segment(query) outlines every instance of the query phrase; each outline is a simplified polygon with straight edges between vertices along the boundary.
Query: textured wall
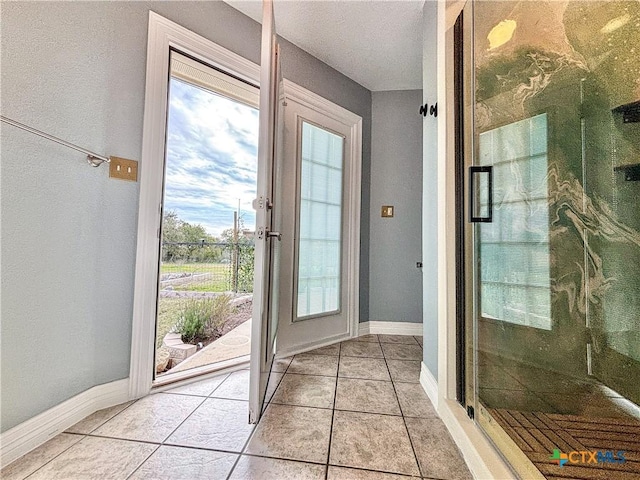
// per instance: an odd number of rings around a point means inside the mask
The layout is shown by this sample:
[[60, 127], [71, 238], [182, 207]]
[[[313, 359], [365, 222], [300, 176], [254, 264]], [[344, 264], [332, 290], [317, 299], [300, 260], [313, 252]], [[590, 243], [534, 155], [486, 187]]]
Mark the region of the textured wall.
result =
[[[371, 192], [370, 257], [369, 320], [376, 321], [422, 322], [422, 271], [416, 267], [416, 262], [422, 260], [422, 117], [417, 112], [422, 100], [422, 90], [402, 91], [374, 92], [372, 98]], [[381, 218], [381, 205], [394, 205], [394, 218]]]
[[[93, 169], [86, 165], [83, 155], [2, 124], [2, 298], [2, 407], [1, 428], [2, 432], [95, 385], [127, 377], [129, 372], [138, 195], [138, 184], [109, 180], [106, 168]], [[142, 134], [148, 13], [150, 9], [253, 61], [259, 60], [260, 26], [222, 2], [2, 2], [2, 88], [1, 105], [3, 114], [101, 153], [140, 159]], [[368, 186], [371, 92], [284, 41], [284, 72], [286, 77], [364, 117], [363, 231], [368, 231]], [[368, 245], [366, 236], [363, 240], [363, 313], [367, 306]]]

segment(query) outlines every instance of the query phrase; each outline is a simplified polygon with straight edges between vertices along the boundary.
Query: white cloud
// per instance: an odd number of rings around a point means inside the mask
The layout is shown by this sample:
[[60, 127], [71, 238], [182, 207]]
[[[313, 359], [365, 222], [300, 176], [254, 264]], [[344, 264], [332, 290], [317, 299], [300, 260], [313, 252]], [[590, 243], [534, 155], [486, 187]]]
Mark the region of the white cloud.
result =
[[200, 223], [212, 234], [219, 235], [221, 231], [232, 226], [234, 210], [238, 208], [239, 200], [246, 228], [253, 228], [256, 216], [250, 204], [255, 197], [257, 161], [258, 117], [257, 110], [183, 82], [172, 80], [169, 127], [168, 131], [165, 197], [165, 210], [175, 210], [182, 219], [191, 223]]

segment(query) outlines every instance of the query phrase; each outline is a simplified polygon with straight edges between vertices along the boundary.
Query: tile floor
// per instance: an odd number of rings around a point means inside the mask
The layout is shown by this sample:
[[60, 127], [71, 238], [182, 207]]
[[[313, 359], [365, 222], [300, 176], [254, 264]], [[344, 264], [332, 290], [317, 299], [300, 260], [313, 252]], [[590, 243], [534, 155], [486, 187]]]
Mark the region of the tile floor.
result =
[[149, 396], [95, 413], [2, 470], [2, 479], [195, 479], [388, 480], [416, 477], [453, 480], [472, 478], [458, 450], [419, 384], [420, 361], [422, 357], [421, 337], [369, 335], [275, 362], [267, 394], [268, 405], [258, 426], [248, 425], [248, 370], [242, 370]]

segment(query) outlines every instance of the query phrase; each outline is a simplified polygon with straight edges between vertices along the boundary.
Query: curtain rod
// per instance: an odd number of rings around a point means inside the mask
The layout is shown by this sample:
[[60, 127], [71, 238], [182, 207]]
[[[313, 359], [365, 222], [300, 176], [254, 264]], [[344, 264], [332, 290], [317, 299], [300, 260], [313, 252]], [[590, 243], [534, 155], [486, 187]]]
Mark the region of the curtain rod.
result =
[[80, 152], [86, 154], [88, 163], [93, 167], [97, 167], [104, 163], [110, 163], [110, 157], [106, 157], [95, 153], [63, 140], [59, 138], [36, 129], [11, 119], [5, 116], [0, 115], [0, 120], [11, 125], [44, 138], [62, 145]]

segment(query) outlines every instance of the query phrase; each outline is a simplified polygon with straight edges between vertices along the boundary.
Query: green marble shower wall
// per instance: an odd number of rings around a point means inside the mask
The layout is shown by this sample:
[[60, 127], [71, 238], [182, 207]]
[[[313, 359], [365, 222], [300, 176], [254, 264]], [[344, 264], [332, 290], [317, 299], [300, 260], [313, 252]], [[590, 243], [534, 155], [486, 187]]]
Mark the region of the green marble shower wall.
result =
[[[478, 350], [579, 378], [590, 374], [636, 403], [640, 403], [640, 173], [640, 35], [640, 2], [544, 1], [501, 2], [474, 1], [475, 115], [476, 163], [495, 165], [494, 214], [498, 220], [493, 226], [480, 226], [478, 250], [482, 264], [481, 315], [477, 322]], [[539, 147], [546, 134], [546, 149]]]

